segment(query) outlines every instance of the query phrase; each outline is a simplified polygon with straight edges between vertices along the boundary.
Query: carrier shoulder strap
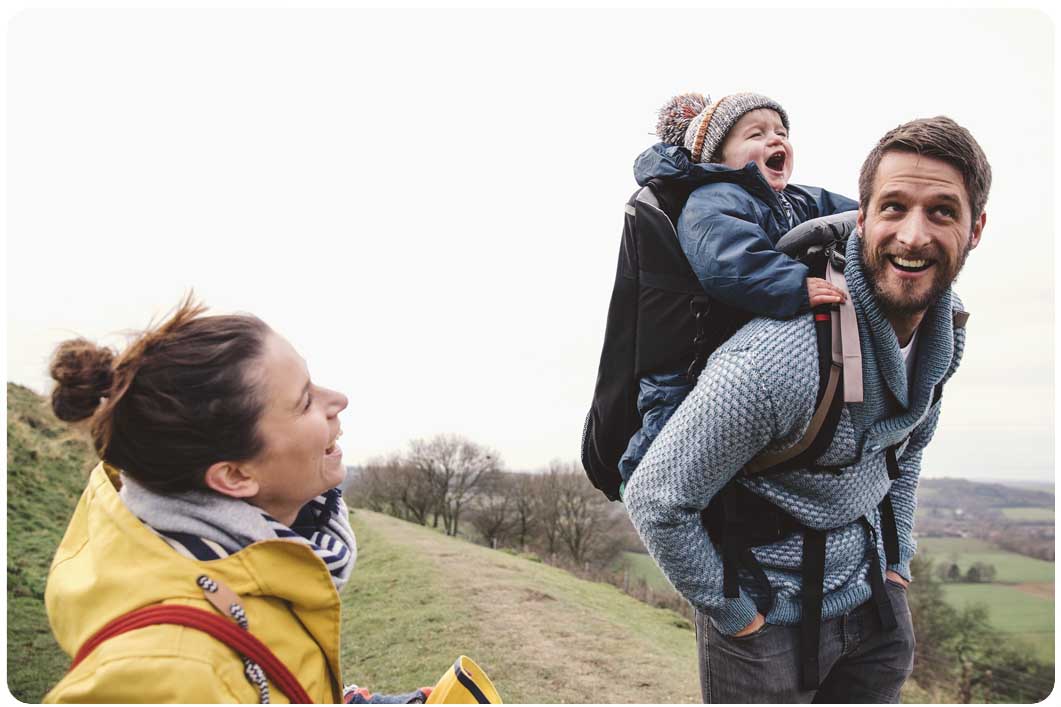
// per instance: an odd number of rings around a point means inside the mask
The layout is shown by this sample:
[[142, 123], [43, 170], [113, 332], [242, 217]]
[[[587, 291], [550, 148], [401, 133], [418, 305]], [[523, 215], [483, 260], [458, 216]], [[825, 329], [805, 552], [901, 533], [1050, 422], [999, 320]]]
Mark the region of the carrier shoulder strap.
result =
[[258, 664], [271, 682], [287, 696], [291, 703], [311, 704], [312, 700], [297, 679], [264, 643], [231, 621], [213, 612], [182, 605], [151, 605], [122, 615], [108, 623], [85, 642], [75, 656], [70, 668], [72, 670], [103, 642], [122, 633], [153, 625], [174, 624], [189, 627], [206, 633], [230, 647], [239, 654]]

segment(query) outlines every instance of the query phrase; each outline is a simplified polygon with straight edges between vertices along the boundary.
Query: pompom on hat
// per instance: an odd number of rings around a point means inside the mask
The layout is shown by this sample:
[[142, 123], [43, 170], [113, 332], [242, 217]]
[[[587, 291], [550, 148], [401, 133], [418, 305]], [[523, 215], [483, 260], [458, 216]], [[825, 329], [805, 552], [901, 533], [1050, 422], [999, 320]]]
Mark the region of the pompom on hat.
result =
[[733, 126], [745, 113], [763, 108], [777, 111], [785, 128], [789, 128], [788, 116], [779, 103], [765, 96], [753, 93], [732, 93], [711, 104], [710, 98], [698, 93], [685, 93], [671, 98], [659, 111], [656, 134], [664, 143], [682, 145], [689, 150], [694, 162], [709, 162]]

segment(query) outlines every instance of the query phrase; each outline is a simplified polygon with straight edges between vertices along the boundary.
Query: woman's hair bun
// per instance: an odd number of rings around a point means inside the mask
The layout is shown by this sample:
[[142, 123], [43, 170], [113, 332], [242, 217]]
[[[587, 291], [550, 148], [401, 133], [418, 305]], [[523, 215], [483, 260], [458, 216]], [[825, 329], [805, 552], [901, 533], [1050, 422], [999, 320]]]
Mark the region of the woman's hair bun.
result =
[[51, 360], [49, 370], [51, 377], [58, 383], [51, 394], [52, 408], [58, 418], [65, 421], [76, 421], [85, 419], [93, 415], [103, 398], [109, 394], [113, 381], [113, 369], [115, 353], [111, 350], [80, 338], [63, 342], [58, 346]]
[[656, 127], [656, 135], [665, 143], [680, 146], [684, 145], [684, 138], [691, 121], [707, 107], [709, 99], [699, 93], [686, 93], [675, 96], [669, 100], [660, 108], [658, 121]]

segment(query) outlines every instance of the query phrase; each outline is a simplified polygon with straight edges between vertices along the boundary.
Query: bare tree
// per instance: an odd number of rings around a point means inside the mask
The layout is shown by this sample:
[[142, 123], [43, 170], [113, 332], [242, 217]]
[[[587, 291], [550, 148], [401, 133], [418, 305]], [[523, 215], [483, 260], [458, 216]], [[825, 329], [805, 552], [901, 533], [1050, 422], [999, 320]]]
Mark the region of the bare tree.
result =
[[513, 498], [513, 534], [518, 543], [520, 551], [524, 551], [538, 524], [537, 505], [535, 495], [535, 477], [528, 474], [517, 474], [513, 480], [514, 493]]
[[386, 457], [370, 460], [364, 467], [356, 480], [351, 486], [351, 498], [356, 504], [425, 525], [435, 502], [435, 494], [429, 478], [407, 462], [398, 454], [392, 454]]
[[558, 536], [569, 552], [572, 560], [580, 566], [588, 563], [603, 565], [611, 561], [619, 551], [622, 542], [619, 519], [605, 497], [591, 485], [577, 465], [573, 464], [562, 465], [557, 477], [559, 492], [556, 522]]
[[452, 435], [439, 435], [429, 439], [411, 441], [407, 462], [417, 469], [432, 489], [436, 504], [431, 510], [442, 516], [446, 534], [457, 536], [462, 511], [484, 481], [500, 469], [500, 459], [496, 452], [458, 436]]
[[513, 529], [515, 522], [514, 512], [516, 491], [513, 480], [506, 475], [496, 474], [489, 481], [482, 484], [480, 492], [470, 504], [470, 521], [491, 547], [496, 548], [509, 534]]
[[559, 514], [562, 479], [564, 473], [563, 466], [559, 461], [553, 461], [545, 472], [535, 477], [531, 484], [534, 514], [537, 519], [538, 536], [542, 549], [550, 561], [554, 560], [560, 542], [559, 525]]

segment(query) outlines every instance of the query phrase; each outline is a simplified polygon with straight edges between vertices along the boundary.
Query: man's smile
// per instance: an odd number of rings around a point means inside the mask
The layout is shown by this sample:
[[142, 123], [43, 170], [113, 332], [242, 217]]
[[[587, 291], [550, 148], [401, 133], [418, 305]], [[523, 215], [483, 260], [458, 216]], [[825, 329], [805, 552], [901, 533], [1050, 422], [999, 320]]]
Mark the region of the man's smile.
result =
[[905, 257], [894, 254], [889, 254], [885, 256], [893, 266], [898, 270], [905, 273], [918, 273], [923, 272], [935, 265], [935, 261], [930, 259]]

